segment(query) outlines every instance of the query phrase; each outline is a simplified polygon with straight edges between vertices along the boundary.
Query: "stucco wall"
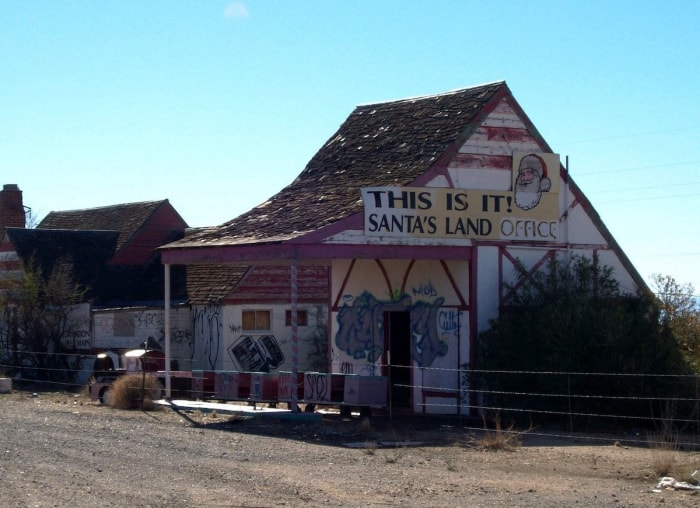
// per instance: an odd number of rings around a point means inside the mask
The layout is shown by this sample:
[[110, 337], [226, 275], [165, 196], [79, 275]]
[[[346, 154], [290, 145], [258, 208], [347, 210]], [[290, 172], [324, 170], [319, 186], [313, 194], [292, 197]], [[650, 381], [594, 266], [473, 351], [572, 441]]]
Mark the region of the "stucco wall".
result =
[[[286, 324], [285, 314], [292, 309], [290, 305], [259, 303], [257, 304], [213, 306], [194, 306], [192, 310], [194, 349], [192, 364], [194, 369], [245, 371], [290, 371], [292, 367], [292, 328]], [[304, 304], [298, 306], [298, 311], [306, 311], [308, 318], [308, 325], [297, 327], [298, 346], [298, 370], [326, 370], [328, 365], [326, 349], [327, 341], [327, 314], [325, 306]], [[269, 330], [244, 330], [242, 323], [242, 313], [245, 310], [271, 311], [271, 325]]]

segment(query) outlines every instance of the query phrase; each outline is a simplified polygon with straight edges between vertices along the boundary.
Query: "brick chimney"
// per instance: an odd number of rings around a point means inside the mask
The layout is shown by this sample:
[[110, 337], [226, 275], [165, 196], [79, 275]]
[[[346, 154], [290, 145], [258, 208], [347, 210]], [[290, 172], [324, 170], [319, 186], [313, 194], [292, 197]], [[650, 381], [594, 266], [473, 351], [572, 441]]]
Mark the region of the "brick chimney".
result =
[[0, 240], [4, 234], [5, 227], [13, 227], [26, 228], [26, 218], [23, 203], [22, 193], [17, 184], [5, 184], [0, 192]]

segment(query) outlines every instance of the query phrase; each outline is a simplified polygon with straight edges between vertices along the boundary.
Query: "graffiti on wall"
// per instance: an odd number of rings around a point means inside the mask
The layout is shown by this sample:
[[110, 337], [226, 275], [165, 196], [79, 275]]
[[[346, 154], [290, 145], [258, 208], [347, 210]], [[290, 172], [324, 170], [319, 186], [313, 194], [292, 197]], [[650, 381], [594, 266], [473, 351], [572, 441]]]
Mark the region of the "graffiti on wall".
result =
[[193, 308], [194, 342], [194, 346], [192, 352], [192, 359], [195, 361], [201, 361], [205, 363], [209, 369], [214, 369], [217, 363], [222, 337], [222, 327], [221, 306], [209, 305], [207, 306]]
[[442, 313], [441, 307], [445, 299], [440, 297], [431, 302], [420, 301], [413, 303], [410, 296], [405, 294], [392, 301], [382, 301], [365, 291], [350, 304], [344, 304], [337, 314], [338, 330], [335, 339], [336, 346], [355, 360], [365, 359], [369, 363], [374, 363], [380, 359], [385, 350], [385, 344], [383, 330], [384, 310], [402, 308], [410, 311], [411, 321], [411, 356], [418, 366], [429, 367], [436, 358], [447, 354], [448, 344], [441, 339], [440, 321], [446, 321], [443, 325], [452, 326], [451, 322]]
[[397, 301], [382, 301], [365, 291], [349, 305], [345, 303], [338, 313], [337, 320], [339, 327], [335, 340], [337, 347], [355, 359], [365, 359], [371, 363], [378, 361], [381, 357], [385, 349], [384, 339], [382, 329], [384, 309], [390, 304], [394, 307], [398, 306], [409, 307], [411, 301], [410, 296], [405, 295]]
[[237, 366], [240, 371], [249, 372], [269, 372], [278, 367], [284, 362], [284, 355], [276, 338], [272, 335], [266, 335], [254, 338], [249, 335], [245, 335], [238, 338], [227, 350], [230, 357]]
[[[150, 309], [140, 310], [122, 309], [114, 311], [97, 311], [93, 313], [94, 347], [98, 349], [129, 348], [142, 347], [144, 341], [148, 338], [156, 341], [160, 347], [164, 347], [165, 341], [164, 329], [165, 325], [164, 309]], [[192, 345], [192, 334], [189, 319], [189, 310], [182, 309], [172, 313], [170, 341], [174, 349], [174, 356], [189, 357]]]
[[306, 373], [304, 377], [304, 399], [311, 401], [329, 401], [331, 397], [330, 396], [331, 387], [330, 386], [331, 379], [330, 375], [322, 373]]
[[438, 317], [444, 298], [440, 297], [431, 303], [420, 301], [415, 303], [410, 309], [411, 315], [411, 356], [418, 366], [423, 367], [427, 367], [431, 365], [437, 357], [446, 355], [448, 348], [447, 342], [442, 341], [438, 333]]

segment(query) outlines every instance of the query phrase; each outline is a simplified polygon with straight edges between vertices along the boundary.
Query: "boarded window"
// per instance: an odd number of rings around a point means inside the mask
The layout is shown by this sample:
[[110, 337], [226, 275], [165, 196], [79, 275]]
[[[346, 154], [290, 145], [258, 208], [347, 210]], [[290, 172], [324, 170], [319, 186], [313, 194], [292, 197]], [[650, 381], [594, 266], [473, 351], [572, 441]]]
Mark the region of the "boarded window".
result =
[[[297, 310], [297, 326], [308, 326], [308, 315], [306, 310]], [[285, 314], [285, 322], [286, 326], [291, 326], [291, 310], [287, 310]]]
[[271, 311], [267, 310], [244, 310], [242, 313], [242, 326], [244, 330], [271, 330]]

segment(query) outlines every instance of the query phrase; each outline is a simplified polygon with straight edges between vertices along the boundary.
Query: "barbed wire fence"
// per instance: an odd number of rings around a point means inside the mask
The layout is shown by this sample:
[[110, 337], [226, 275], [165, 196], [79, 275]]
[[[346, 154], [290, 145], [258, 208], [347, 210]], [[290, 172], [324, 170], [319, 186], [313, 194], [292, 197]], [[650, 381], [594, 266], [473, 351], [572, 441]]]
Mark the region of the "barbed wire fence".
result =
[[[456, 417], [465, 429], [482, 430], [490, 419], [500, 418], [504, 423], [517, 422], [517, 428], [535, 428], [543, 421], [567, 434], [590, 431], [622, 433], [639, 436], [671, 428], [687, 437], [687, 445], [696, 446], [700, 435], [700, 375], [641, 374], [586, 372], [548, 372], [431, 368], [391, 365], [395, 369], [407, 369], [412, 375], [401, 377], [412, 382], [390, 383], [387, 406], [397, 405], [391, 393], [394, 388], [402, 388], [411, 395], [405, 402], [411, 412]], [[51, 353], [22, 351], [22, 356], [65, 355], [67, 368], [39, 367], [47, 362], [16, 364], [10, 362], [13, 356], [6, 351], [0, 363], [0, 376], [12, 378], [18, 390], [24, 388], [77, 393], [85, 390], [93, 375], [95, 355], [79, 353]], [[191, 366], [180, 360], [182, 370], [191, 370]], [[504, 433], [512, 425], [507, 424]]]

